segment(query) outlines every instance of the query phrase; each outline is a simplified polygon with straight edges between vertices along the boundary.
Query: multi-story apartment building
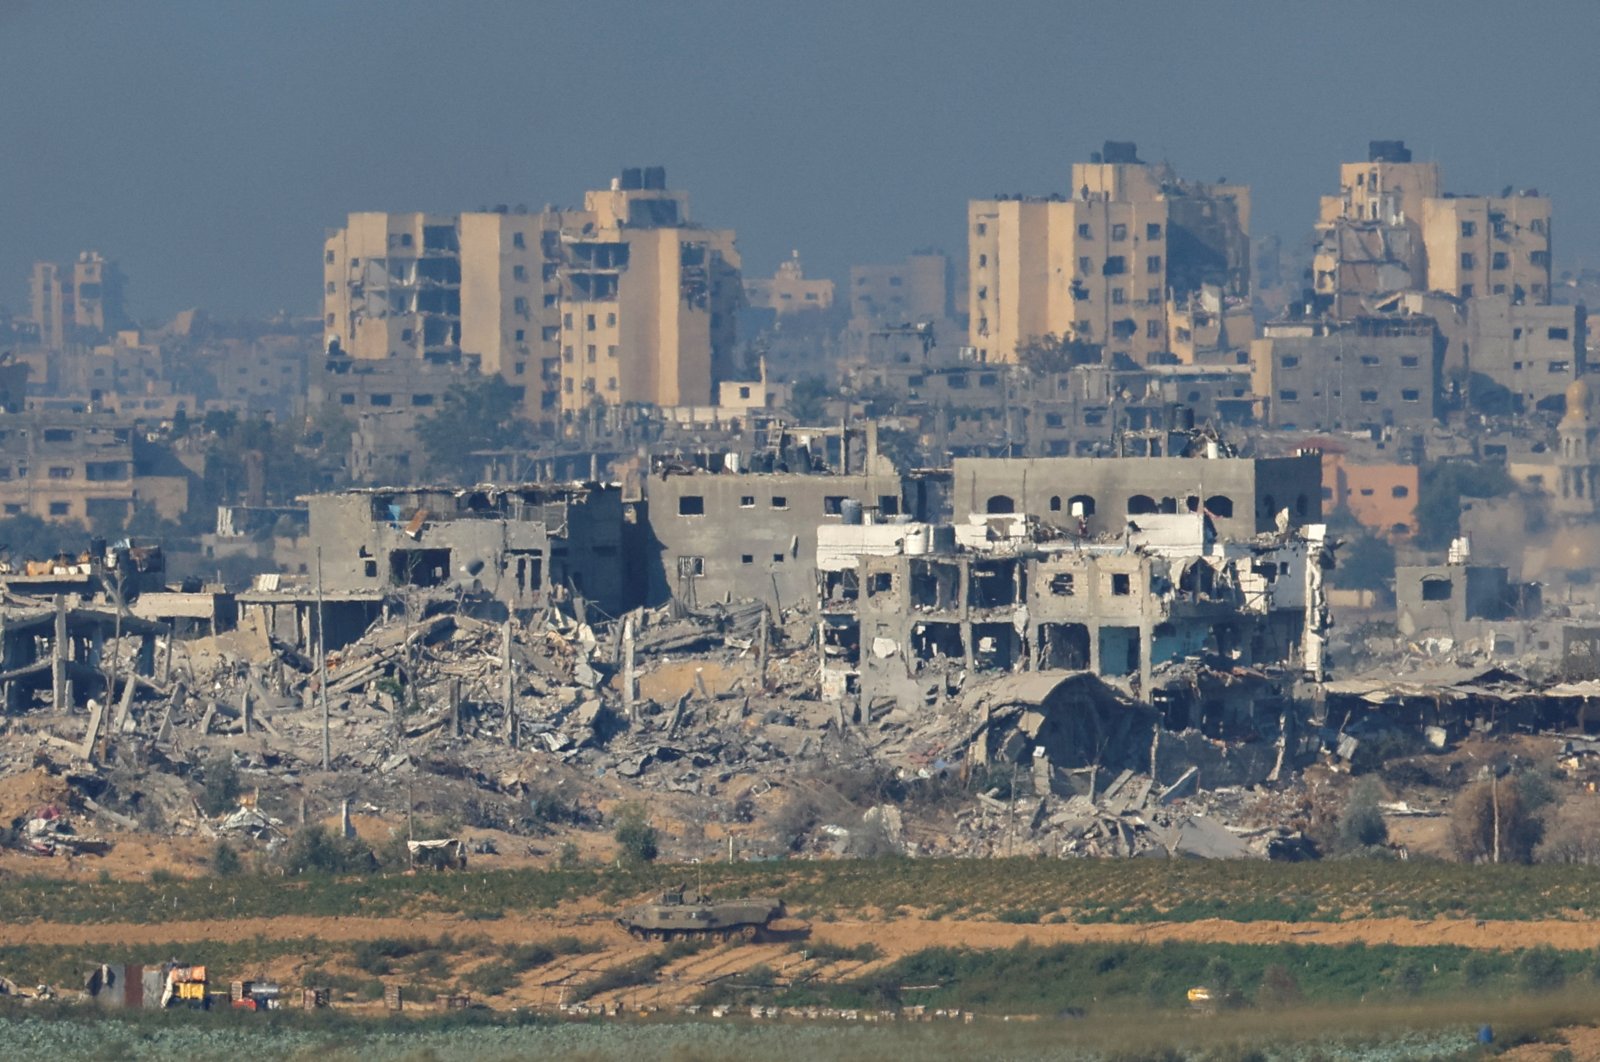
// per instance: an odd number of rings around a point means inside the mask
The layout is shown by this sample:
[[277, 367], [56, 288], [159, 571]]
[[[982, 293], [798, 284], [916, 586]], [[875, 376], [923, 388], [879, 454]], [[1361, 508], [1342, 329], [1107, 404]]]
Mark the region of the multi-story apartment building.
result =
[[1313, 267], [1316, 310], [1342, 319], [1368, 312], [1363, 301], [1400, 291], [1433, 291], [1466, 300], [1485, 295], [1507, 295], [1516, 303], [1549, 303], [1551, 282], [1549, 201], [1532, 191], [1512, 195], [1510, 189], [1497, 197], [1447, 195], [1442, 191], [1440, 171], [1436, 162], [1415, 162], [1403, 141], [1372, 141], [1367, 162], [1341, 165], [1339, 195], [1322, 197]]
[[711, 404], [717, 380], [733, 377], [736, 315], [744, 296], [733, 232], [691, 225], [687, 192], [667, 189], [664, 167], [626, 169], [609, 189], [587, 191], [582, 215], [565, 217], [560, 239], [560, 409], [575, 413], [598, 401], [607, 405], [645, 403], [663, 406]]
[[85, 251], [68, 267], [50, 262], [35, 262], [30, 282], [30, 318], [38, 330], [41, 346], [57, 351], [73, 340], [98, 339], [125, 325], [127, 321], [123, 303], [124, 278], [117, 266], [95, 251]]
[[1532, 191], [1510, 197], [1450, 196], [1425, 200], [1422, 220], [1427, 259], [1427, 288], [1469, 300], [1476, 296], [1505, 295], [1514, 303], [1548, 304], [1551, 287], [1550, 231], [1551, 201]]
[[74, 520], [118, 526], [141, 504], [150, 504], [167, 520], [181, 517], [188, 504], [188, 479], [180, 470], [159, 469], [157, 462], [142, 460], [132, 425], [103, 416], [67, 414], [0, 415], [0, 512], [6, 517], [27, 514], [54, 521]]
[[849, 295], [853, 327], [861, 328], [944, 320], [951, 316], [950, 261], [946, 255], [932, 251], [914, 252], [900, 263], [856, 265], [850, 268]]
[[526, 213], [502, 210], [446, 215], [411, 213], [356, 213], [324, 246], [324, 342], [359, 360], [402, 358], [440, 363], [468, 361], [522, 389], [526, 411], [536, 418], [581, 410], [590, 403], [709, 404], [716, 377], [732, 375], [735, 313], [743, 300], [732, 231], [699, 228], [689, 222], [687, 193], [667, 190], [663, 168], [629, 169], [607, 189], [588, 192], [583, 209]]
[[1345, 323], [1321, 318], [1268, 322], [1264, 338], [1254, 341], [1251, 353], [1254, 391], [1266, 398], [1270, 425], [1281, 428], [1319, 431], [1424, 428], [1434, 421], [1436, 410], [1435, 322], [1427, 316], [1362, 317]]
[[1047, 334], [1099, 344], [1109, 356], [1121, 355], [1142, 363], [1161, 360], [1172, 349], [1167, 318], [1168, 294], [1184, 296], [1209, 282], [1231, 295], [1246, 295], [1249, 285], [1249, 190], [1243, 186], [1182, 182], [1169, 168], [1140, 162], [1133, 144], [1106, 143], [1104, 153], [1072, 167], [1072, 194], [1041, 198], [1015, 197], [973, 201], [969, 205], [969, 343], [983, 360], [1009, 362], [1030, 338]]

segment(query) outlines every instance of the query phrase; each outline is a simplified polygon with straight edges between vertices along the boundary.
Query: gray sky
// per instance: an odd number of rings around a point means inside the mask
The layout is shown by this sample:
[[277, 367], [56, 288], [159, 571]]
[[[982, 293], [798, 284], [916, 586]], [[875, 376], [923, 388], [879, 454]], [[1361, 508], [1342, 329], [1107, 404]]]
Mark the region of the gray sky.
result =
[[1440, 160], [1449, 190], [1493, 193], [1510, 183], [1554, 197], [1557, 270], [1600, 259], [1600, 211], [1597, 207], [1600, 11], [1592, 2], [1260, 0], [957, 3], [932, 0], [513, 3], [293, 0], [97, 4], [0, 0], [0, 302], [25, 309], [28, 264], [96, 247], [124, 264], [135, 314], [156, 317], [196, 304], [219, 316], [318, 311], [322, 233], [354, 209], [455, 211], [496, 204], [574, 204], [626, 165], [666, 164], [671, 185], [689, 189], [697, 220], [736, 228], [747, 272], [767, 273], [795, 246], [811, 272], [841, 277], [852, 262], [892, 260], [923, 244], [962, 254], [965, 200], [1002, 191], [1065, 191], [1068, 166], [1109, 139], [1136, 139], [1145, 159], [1168, 159], [1186, 176], [1249, 182], [1256, 196], [1255, 230], [1301, 239], [1343, 159], [1363, 158], [1369, 138], [1405, 138], [1418, 157]]

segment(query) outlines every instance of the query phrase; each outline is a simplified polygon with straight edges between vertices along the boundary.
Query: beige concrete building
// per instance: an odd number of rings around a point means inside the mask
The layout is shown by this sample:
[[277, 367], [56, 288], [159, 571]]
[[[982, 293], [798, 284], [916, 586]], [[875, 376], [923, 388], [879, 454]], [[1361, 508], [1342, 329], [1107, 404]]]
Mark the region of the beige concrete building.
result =
[[661, 406], [709, 405], [713, 400], [716, 381], [733, 376], [736, 316], [744, 295], [733, 231], [697, 227], [690, 222], [687, 192], [666, 189], [664, 168], [627, 169], [608, 189], [587, 192], [583, 214], [564, 216], [557, 271], [560, 294], [560, 410], [577, 413], [596, 401], [608, 405], [646, 403]]
[[119, 268], [96, 251], [85, 251], [69, 267], [50, 262], [36, 262], [30, 278], [30, 319], [38, 330], [41, 344], [46, 349], [59, 350], [70, 342], [96, 340], [124, 326], [127, 322], [123, 301], [124, 280]]
[[1488, 295], [1507, 295], [1514, 303], [1548, 304], [1551, 282], [1549, 201], [1532, 191], [1495, 197], [1449, 195], [1443, 191], [1437, 162], [1415, 162], [1402, 141], [1372, 141], [1367, 162], [1341, 165], [1339, 194], [1322, 197], [1313, 267], [1316, 310], [1343, 319], [1370, 312], [1372, 299], [1403, 291], [1432, 291], [1465, 300]]
[[853, 328], [947, 320], [952, 309], [949, 259], [945, 254], [931, 251], [913, 252], [901, 263], [856, 265], [850, 269], [849, 296]]
[[140, 459], [136, 429], [130, 423], [101, 416], [78, 414], [29, 414], [0, 416], [0, 512], [6, 517], [28, 514], [51, 521], [80, 521], [97, 526], [119, 527], [140, 505], [152, 505], [164, 519], [180, 519], [188, 505], [188, 479], [179, 468], [161, 469]]
[[449, 215], [365, 212], [350, 214], [346, 227], [329, 235], [324, 248], [324, 326], [327, 346], [337, 343], [343, 352], [359, 359], [410, 358], [439, 362], [460, 360], [462, 258], [456, 217]]
[[466, 362], [522, 390], [526, 413], [535, 420], [580, 410], [596, 399], [606, 403], [705, 404], [712, 400], [714, 379], [732, 374], [735, 315], [743, 297], [732, 231], [699, 228], [689, 222], [687, 193], [665, 189], [664, 169], [628, 169], [607, 189], [588, 192], [583, 209], [524, 213], [503, 210], [447, 215], [372, 212], [351, 214], [345, 227], [330, 234], [324, 246], [324, 343], [357, 360], [406, 359], [442, 364]]
[[769, 309], [780, 316], [810, 310], [826, 310], [832, 306], [835, 293], [834, 281], [826, 278], [809, 278], [805, 276], [798, 249], [793, 250], [789, 259], [780, 264], [772, 278], [749, 278], [744, 281], [747, 304], [754, 308]]
[[1551, 281], [1550, 236], [1551, 208], [1549, 199], [1531, 192], [1507, 197], [1466, 196], [1434, 198], [1424, 201], [1422, 221], [1427, 258], [1427, 285], [1430, 290], [1448, 293], [1463, 299], [1504, 294], [1514, 303], [1546, 304], [1550, 301]]
[[969, 342], [981, 360], [1014, 362], [1017, 348], [1032, 337], [1049, 333], [1101, 345], [1107, 356], [1124, 356], [1138, 363], [1164, 362], [1172, 348], [1167, 319], [1168, 293], [1184, 296], [1210, 282], [1232, 296], [1249, 293], [1249, 190], [1243, 186], [1183, 182], [1166, 166], [1140, 162], [1133, 144], [1107, 143], [1103, 154], [1073, 166], [1071, 196], [977, 200], [969, 203]]

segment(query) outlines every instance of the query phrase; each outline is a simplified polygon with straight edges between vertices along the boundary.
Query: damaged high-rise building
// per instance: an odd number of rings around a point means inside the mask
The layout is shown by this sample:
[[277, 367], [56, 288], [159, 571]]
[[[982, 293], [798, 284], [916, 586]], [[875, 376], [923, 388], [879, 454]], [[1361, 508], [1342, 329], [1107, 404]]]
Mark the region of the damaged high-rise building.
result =
[[356, 212], [324, 244], [324, 342], [356, 360], [404, 358], [440, 363], [470, 362], [521, 391], [526, 414], [539, 420], [577, 412], [593, 404], [703, 405], [712, 403], [716, 381], [734, 376], [735, 318], [743, 297], [733, 233], [690, 223], [687, 193], [666, 188], [664, 168], [628, 168], [608, 188], [586, 192], [583, 209], [497, 210], [451, 214]]
[[[1141, 162], [1134, 144], [1110, 142], [1090, 162], [1073, 164], [1069, 193], [1040, 197], [1008, 196], [970, 202], [968, 211], [970, 344], [982, 361], [1015, 362], [1019, 345], [1045, 333], [1098, 345], [1109, 355], [1122, 355], [1144, 365], [1173, 350], [1168, 306], [1187, 306], [1191, 296], [1210, 284], [1224, 296], [1248, 296], [1250, 193], [1246, 186], [1183, 181], [1166, 165]], [[1231, 337], [1241, 344], [1252, 338], [1249, 333]]]

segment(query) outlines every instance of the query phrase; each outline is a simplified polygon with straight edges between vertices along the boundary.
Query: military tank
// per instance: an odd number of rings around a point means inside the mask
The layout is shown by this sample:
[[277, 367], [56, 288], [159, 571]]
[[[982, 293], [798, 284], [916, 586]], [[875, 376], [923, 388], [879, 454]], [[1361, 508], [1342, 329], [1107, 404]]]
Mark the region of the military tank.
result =
[[786, 910], [781, 900], [767, 897], [747, 897], [713, 902], [693, 890], [680, 888], [661, 893], [656, 899], [624, 910], [616, 919], [617, 924], [638, 940], [665, 941], [685, 939], [708, 939], [757, 941], [773, 920], [786, 916]]

